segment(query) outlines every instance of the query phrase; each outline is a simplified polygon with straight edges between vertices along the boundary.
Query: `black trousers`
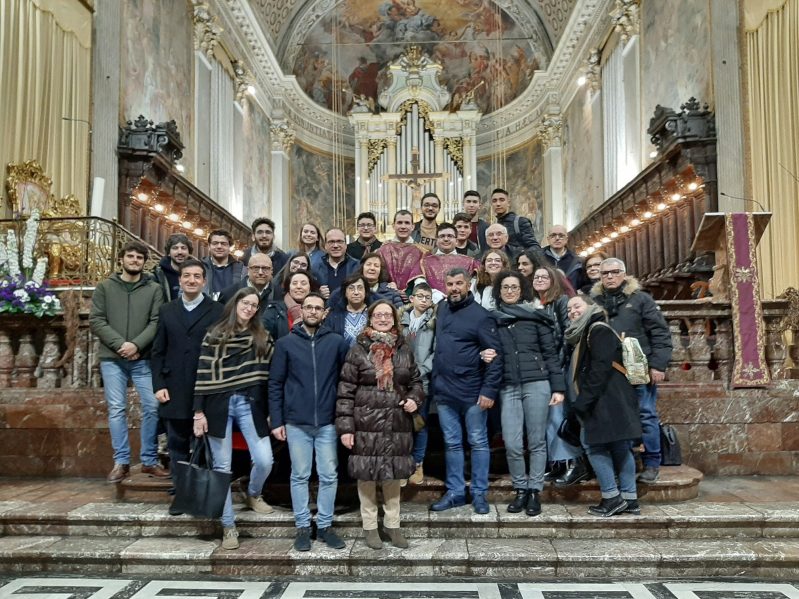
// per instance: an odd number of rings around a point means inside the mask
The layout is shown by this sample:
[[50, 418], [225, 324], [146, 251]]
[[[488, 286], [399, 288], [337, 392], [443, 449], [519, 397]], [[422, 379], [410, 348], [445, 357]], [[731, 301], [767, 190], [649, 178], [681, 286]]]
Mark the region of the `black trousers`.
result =
[[188, 461], [190, 453], [191, 443], [193, 435], [193, 419], [179, 419], [165, 418], [164, 420], [167, 431], [167, 442], [170, 458], [170, 463], [175, 464], [179, 461]]

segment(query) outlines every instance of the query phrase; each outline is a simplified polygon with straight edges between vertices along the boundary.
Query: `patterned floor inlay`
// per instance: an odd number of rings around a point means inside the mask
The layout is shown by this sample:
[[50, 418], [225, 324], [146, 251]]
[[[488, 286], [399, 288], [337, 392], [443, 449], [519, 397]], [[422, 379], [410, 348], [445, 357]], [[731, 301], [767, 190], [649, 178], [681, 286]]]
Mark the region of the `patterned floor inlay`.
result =
[[541, 582], [404, 582], [306, 582], [302, 581], [144, 580], [133, 577], [125, 580], [82, 578], [38, 578], [0, 578], [0, 599], [799, 599], [799, 587], [795, 584], [755, 582]]

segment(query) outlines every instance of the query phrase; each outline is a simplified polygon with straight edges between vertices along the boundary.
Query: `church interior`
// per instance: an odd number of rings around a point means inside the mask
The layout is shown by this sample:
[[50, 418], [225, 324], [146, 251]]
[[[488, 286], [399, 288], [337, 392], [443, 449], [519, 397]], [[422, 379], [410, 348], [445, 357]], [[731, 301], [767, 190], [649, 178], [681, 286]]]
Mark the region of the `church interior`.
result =
[[[238, 255], [251, 245], [250, 222], [263, 215], [275, 220], [277, 246], [294, 249], [303, 223], [340, 227], [354, 240], [358, 213], [374, 212], [380, 239], [392, 239], [394, 212], [408, 208], [418, 220], [421, 194], [434, 191], [442, 200], [440, 221], [460, 213], [465, 190], [482, 194], [484, 218], [491, 220], [487, 199], [495, 187], [507, 189], [516, 213], [530, 218], [539, 241], [553, 224], [567, 227], [570, 247], [583, 257], [597, 251], [621, 258], [658, 302], [672, 332], [674, 351], [659, 397], [660, 418], [680, 435], [683, 463], [701, 473], [685, 485], [692, 488], [704, 476], [794, 475], [799, 469], [799, 47], [799, 0], [3, 0], [0, 4], [0, 164], [4, 165], [0, 235], [22, 234], [33, 210], [41, 216], [33, 263], [41, 258], [45, 281], [60, 294], [62, 310], [43, 319], [0, 313], [0, 477], [93, 477], [105, 475], [111, 456], [97, 354], [87, 320], [92, 288], [114, 270], [118, 247], [133, 238], [148, 244], [154, 265], [171, 233], [184, 232], [193, 240], [198, 258], [208, 256], [207, 233], [218, 226], [232, 231]], [[671, 489], [665, 499], [688, 491]]]

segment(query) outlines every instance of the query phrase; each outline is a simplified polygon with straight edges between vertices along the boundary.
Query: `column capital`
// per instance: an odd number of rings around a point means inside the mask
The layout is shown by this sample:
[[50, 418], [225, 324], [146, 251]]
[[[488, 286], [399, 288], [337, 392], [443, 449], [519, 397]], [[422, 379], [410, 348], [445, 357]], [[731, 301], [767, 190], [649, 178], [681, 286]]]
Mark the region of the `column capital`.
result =
[[249, 89], [253, 84], [254, 79], [251, 73], [241, 61], [232, 59], [231, 64], [234, 74], [235, 98], [237, 102], [241, 102], [245, 97]]
[[609, 14], [616, 32], [620, 33], [622, 43], [626, 44], [629, 39], [638, 34], [640, 26], [640, 13], [639, 8], [640, 0], [615, 0], [614, 8]]
[[586, 80], [589, 84], [592, 91], [598, 91], [601, 87], [601, 50], [598, 48], [594, 48], [589, 51], [589, 54], [586, 60]]
[[275, 121], [270, 126], [272, 152], [281, 151], [285, 153], [289, 152], [295, 140], [295, 129], [290, 125], [288, 121]]
[[204, 54], [206, 58], [211, 59], [220, 36], [224, 29], [218, 25], [216, 16], [212, 15], [209, 7], [206, 3], [199, 0], [192, 0], [193, 16], [192, 14], [194, 48]]
[[561, 114], [549, 115], [543, 117], [538, 128], [538, 134], [542, 142], [544, 152], [552, 147], [560, 147], [561, 143], [562, 119]]

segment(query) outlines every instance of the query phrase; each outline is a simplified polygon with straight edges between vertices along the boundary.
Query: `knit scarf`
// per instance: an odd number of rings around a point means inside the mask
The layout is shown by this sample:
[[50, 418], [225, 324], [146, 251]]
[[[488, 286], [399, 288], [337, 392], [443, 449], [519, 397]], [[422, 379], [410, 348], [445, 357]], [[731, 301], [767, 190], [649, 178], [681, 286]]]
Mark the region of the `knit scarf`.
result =
[[382, 391], [393, 391], [393, 358], [395, 351], [398, 336], [394, 328], [389, 332], [378, 332], [370, 326], [364, 330], [363, 334], [372, 341], [369, 350], [369, 358], [375, 369], [376, 374], [377, 388]]
[[249, 332], [245, 331], [237, 334], [226, 342], [224, 346], [211, 340], [208, 334], [203, 341], [201, 355], [199, 359], [195, 388], [195, 395], [208, 395], [223, 392], [230, 392], [264, 384], [268, 381], [270, 363], [274, 347], [271, 336], [268, 341], [268, 352], [265, 358], [257, 358], [252, 336]]
[[302, 322], [302, 312], [301, 305], [296, 302], [288, 293], [282, 298], [287, 308], [287, 315], [290, 322], [294, 325]]

